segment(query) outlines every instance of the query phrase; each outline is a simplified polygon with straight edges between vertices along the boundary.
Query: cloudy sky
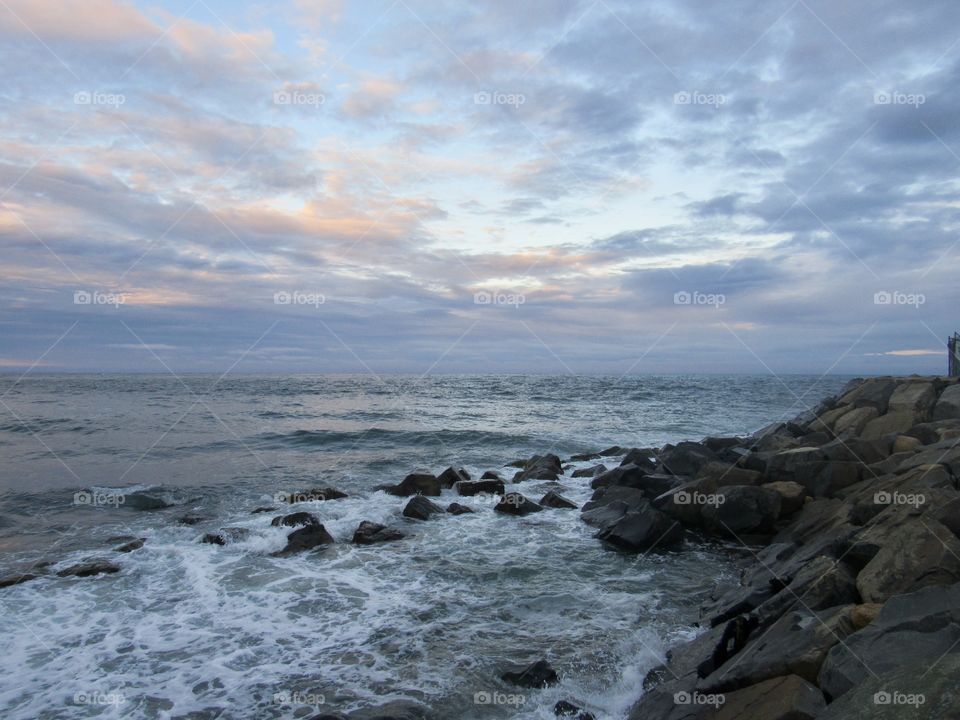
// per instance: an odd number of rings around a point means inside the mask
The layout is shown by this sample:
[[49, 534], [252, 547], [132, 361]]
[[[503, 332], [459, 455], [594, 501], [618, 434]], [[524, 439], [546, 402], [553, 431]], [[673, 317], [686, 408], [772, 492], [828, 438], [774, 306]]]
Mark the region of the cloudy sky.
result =
[[960, 172], [960, 5], [954, 0], [729, 0], [522, 0], [289, 0], [285, 2], [68, 0], [0, 0], [0, 250], [0, 370], [408, 372], [731, 372], [890, 373], [943, 371], [945, 336], [960, 328], [958, 179]]

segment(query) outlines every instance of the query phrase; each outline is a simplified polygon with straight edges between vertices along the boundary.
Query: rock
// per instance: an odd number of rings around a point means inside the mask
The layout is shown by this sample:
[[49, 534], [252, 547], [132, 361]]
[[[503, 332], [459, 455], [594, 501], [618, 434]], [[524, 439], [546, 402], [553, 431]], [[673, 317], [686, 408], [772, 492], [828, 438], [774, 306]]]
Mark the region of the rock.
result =
[[594, 477], [608, 470], [606, 466], [602, 464], [598, 464], [587, 468], [583, 468], [576, 470], [572, 473], [572, 477], [576, 478], [589, 477]]
[[827, 411], [819, 415], [809, 426], [810, 430], [816, 432], [824, 432], [832, 434], [833, 426], [837, 420], [854, 409], [852, 405], [846, 404], [841, 406]]
[[18, 573], [0, 577], [0, 588], [8, 587], [30, 581], [31, 580], [36, 579], [37, 575], [26, 573]]
[[912, 415], [916, 422], [924, 422], [930, 419], [935, 404], [937, 400], [937, 395], [934, 384], [929, 382], [901, 382], [890, 397], [888, 405], [887, 414], [907, 413]]
[[485, 471], [480, 478], [482, 480], [500, 480], [502, 479], [499, 473], [495, 471]]
[[859, 437], [866, 439], [877, 439], [893, 434], [903, 434], [910, 430], [916, 422], [916, 416], [911, 412], [891, 412], [874, 419], [867, 423]]
[[469, 473], [462, 467], [449, 467], [437, 477], [442, 487], [451, 488], [458, 482], [471, 480]]
[[655, 451], [649, 448], [633, 448], [626, 452], [626, 453], [621, 461], [620, 465], [636, 465], [652, 473], [656, 468], [656, 463], [653, 458]]
[[842, 437], [860, 435], [866, 424], [880, 416], [878, 411], [875, 407], [869, 406], [854, 409], [846, 413], [835, 421], [834, 429], [835, 434]]
[[284, 557], [309, 550], [322, 545], [334, 544], [335, 540], [326, 530], [323, 525], [317, 522], [313, 522], [288, 534], [287, 539], [287, 545], [280, 551], [273, 554], [278, 557]]
[[89, 577], [101, 574], [112, 574], [120, 571], [120, 567], [106, 560], [90, 560], [73, 565], [57, 572], [57, 576], [62, 577], [67, 577], [71, 576], [80, 577]]
[[914, 454], [899, 464], [895, 470], [897, 474], [922, 466], [937, 465], [943, 465], [955, 476], [960, 476], [960, 441], [951, 439], [939, 442], [926, 447], [920, 452]]
[[442, 507], [432, 502], [422, 495], [418, 495], [410, 499], [402, 513], [404, 517], [420, 520], [428, 520], [433, 514], [442, 514], [445, 512]]
[[572, 718], [572, 720], [595, 720], [593, 715], [583, 710], [578, 706], [568, 701], [563, 700], [557, 702], [554, 706], [554, 713], [556, 717]]
[[765, 483], [761, 487], [777, 492], [781, 500], [781, 504], [780, 517], [784, 517], [792, 514], [802, 509], [807, 495], [806, 488], [798, 483], [790, 481], [777, 481], [779, 482]]
[[269, 513], [274, 512], [277, 508], [270, 506], [262, 506], [258, 507], [251, 511], [251, 514], [256, 514]]
[[906, 452], [916, 452], [922, 445], [921, 441], [915, 437], [907, 436], [909, 435], [898, 435], [895, 439], [892, 445], [892, 453], [894, 454]]
[[864, 533], [881, 544], [880, 549], [857, 576], [857, 586], [864, 602], [884, 602], [895, 595], [935, 585], [949, 585], [960, 582], [960, 540], [943, 525], [931, 517], [907, 517], [900, 522], [882, 523], [878, 521], [875, 527], [866, 528]]
[[677, 545], [683, 538], [682, 527], [674, 520], [652, 506], [647, 500], [638, 508], [624, 513], [619, 519], [602, 529], [596, 537], [620, 549], [636, 552], [648, 550], [658, 547], [662, 549]]
[[612, 486], [607, 488], [598, 489], [590, 500], [581, 509], [581, 520], [592, 526], [602, 530], [611, 526], [628, 512], [640, 510], [650, 503], [641, 491], [631, 488], [620, 486]]
[[459, 482], [456, 486], [457, 493], [461, 496], [475, 496], [480, 494], [501, 495], [505, 494], [505, 486], [503, 480], [481, 480], [479, 481]]
[[613, 485], [633, 487], [638, 487], [648, 473], [642, 468], [634, 464], [628, 464], [619, 466], [595, 476], [590, 485], [592, 489], [596, 489]]
[[599, 452], [599, 456], [604, 457], [608, 457], [617, 456], [625, 454], [626, 450], [619, 446], [612, 446], [608, 448]]
[[431, 716], [427, 708], [416, 702], [404, 700], [394, 700], [383, 705], [359, 710], [350, 713], [349, 720], [428, 720]]
[[562, 464], [558, 456], [551, 454], [547, 454], [542, 456], [536, 455], [527, 460], [520, 472], [516, 473], [513, 479], [515, 483], [527, 480], [556, 480], [563, 472]]
[[145, 543], [145, 538], [139, 538], [115, 548], [116, 552], [128, 553], [139, 549], [143, 547]]
[[347, 498], [348, 494], [331, 487], [317, 488], [289, 493], [280, 493], [277, 497], [278, 501], [292, 504], [303, 502], [311, 502], [326, 501]]
[[508, 493], [502, 497], [500, 501], [495, 507], [495, 511], [506, 514], [517, 516], [524, 516], [544, 510], [541, 506], [531, 501], [519, 493]]
[[781, 499], [779, 493], [767, 488], [748, 486], [729, 486], [719, 489], [714, 502], [706, 502], [701, 509], [701, 514], [705, 527], [713, 532], [726, 535], [733, 534], [737, 536], [741, 534], [770, 533], [774, 531], [775, 522], [780, 517]]
[[202, 516], [191, 514], [181, 516], [181, 517], [177, 519], [177, 523], [182, 525], [191, 526], [204, 522], [206, 518]]
[[396, 530], [383, 525], [367, 521], [362, 521], [359, 525], [353, 536], [352, 541], [354, 544], [367, 545], [398, 540], [404, 538], [404, 534]]
[[884, 379], [880, 378], [865, 381], [839, 399], [837, 404], [850, 405], [856, 408], [869, 406], [876, 408], [881, 415], [887, 413], [889, 399], [897, 387], [897, 382], [888, 378]]
[[711, 483], [710, 487], [714, 488], [733, 485], [760, 485], [763, 477], [762, 473], [754, 470], [745, 469], [728, 463], [712, 461], [703, 466], [694, 478], [702, 483]]
[[695, 476], [700, 469], [709, 462], [717, 460], [717, 455], [708, 448], [698, 443], [690, 442], [682, 442], [674, 446], [668, 445], [660, 452], [659, 459], [661, 464], [669, 474]]
[[727, 437], [708, 437], [703, 440], [703, 445], [715, 453], [719, 453], [724, 450], [743, 444], [744, 439], [739, 437], [731, 436]]
[[930, 587], [911, 593], [891, 598], [882, 608], [872, 622], [846, 639], [844, 643], [831, 649], [819, 673], [819, 683], [827, 696], [835, 700], [872, 676], [886, 674], [901, 668], [927, 669], [948, 652], [960, 650], [960, 606], [960, 584], [948, 588]]
[[960, 418], [960, 384], [955, 384], [949, 386], [943, 390], [933, 410], [932, 417], [933, 421]]
[[813, 720], [826, 706], [823, 695], [818, 688], [797, 675], [788, 675], [770, 679], [725, 695], [723, 704], [718, 707], [716, 713], [711, 716], [712, 720]]
[[960, 704], [960, 693], [957, 689], [956, 679], [960, 673], [960, 658], [955, 654], [948, 654], [939, 661], [919, 672], [917, 667], [909, 667], [882, 674], [877, 678], [871, 676], [852, 690], [830, 704], [817, 720], [921, 720], [957, 720], [957, 708]]
[[470, 514], [474, 512], [470, 507], [461, 504], [455, 503], [450, 503], [447, 508], [447, 513], [455, 515]]
[[213, 544], [223, 546], [227, 544], [241, 542], [247, 539], [251, 533], [249, 529], [240, 527], [228, 527], [222, 528], [215, 532], [205, 534], [200, 541], [207, 544]]
[[856, 629], [859, 630], [867, 626], [875, 620], [883, 606], [878, 603], [864, 603], [854, 607], [851, 613], [851, 619]]
[[408, 497], [414, 495], [441, 496], [441, 484], [438, 478], [429, 473], [418, 473], [408, 474], [401, 483], [395, 486], [385, 488], [387, 492], [393, 495], [404, 497]]
[[748, 642], [741, 655], [732, 656], [738, 661], [719, 665], [698, 686], [704, 692], [728, 692], [777, 677], [794, 674], [815, 685], [822, 664], [831, 648], [855, 631], [850, 616], [852, 606], [843, 606], [812, 613], [803, 609], [788, 612], [771, 626], [769, 630]]
[[307, 512], [299, 512], [273, 518], [271, 522], [271, 527], [294, 527], [308, 525], [319, 525], [319, 519], [314, 515]]
[[566, 498], [554, 491], [548, 491], [539, 502], [539, 506], [562, 509], [578, 509], [577, 504]]
[[501, 675], [501, 679], [519, 687], [535, 689], [545, 687], [556, 684], [559, 680], [556, 672], [546, 660], [539, 660], [526, 667], [515, 671], [507, 672]]

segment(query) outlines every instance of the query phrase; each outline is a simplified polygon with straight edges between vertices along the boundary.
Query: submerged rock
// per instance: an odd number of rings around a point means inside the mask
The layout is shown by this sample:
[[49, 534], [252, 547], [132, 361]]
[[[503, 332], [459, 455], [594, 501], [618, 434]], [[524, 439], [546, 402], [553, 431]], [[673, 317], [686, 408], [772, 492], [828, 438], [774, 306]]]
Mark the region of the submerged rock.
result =
[[322, 502], [339, 499], [348, 498], [347, 494], [335, 488], [329, 487], [316, 488], [288, 493], [279, 493], [277, 496], [278, 501], [292, 504], [304, 502]]
[[450, 503], [447, 508], [447, 513], [455, 515], [467, 514], [471, 514], [474, 512], [470, 507], [457, 503]]
[[458, 482], [465, 481], [469, 481], [471, 478], [468, 472], [462, 467], [449, 467], [437, 477], [442, 487], [449, 488], [453, 487]]
[[13, 574], [1, 577], [0, 578], [0, 588], [8, 587], [30, 581], [31, 580], [36, 579], [37, 575], [26, 573], [21, 573], [19, 574]]
[[599, 464], [587, 468], [583, 468], [576, 470], [572, 473], [572, 478], [594, 477], [602, 473], [605, 473], [608, 469], [604, 464]]
[[247, 539], [251, 534], [250, 529], [239, 527], [228, 527], [222, 528], [215, 532], [205, 534], [200, 541], [206, 544], [213, 544], [223, 546], [227, 544], [241, 542]]
[[520, 493], [509, 493], [504, 495], [494, 509], [498, 512], [515, 516], [523, 516], [542, 511], [544, 508], [528, 499]]
[[143, 547], [145, 543], [145, 538], [138, 538], [115, 548], [116, 552], [128, 553], [139, 549]]
[[542, 456], [535, 455], [525, 462], [520, 472], [516, 473], [513, 479], [514, 482], [519, 482], [527, 480], [555, 480], [564, 472], [559, 457], [553, 454], [548, 454]]
[[276, 527], [294, 527], [308, 525], [320, 525], [319, 519], [313, 514], [306, 512], [299, 512], [273, 518], [271, 522], [271, 526]]
[[570, 718], [570, 720], [595, 720], [594, 716], [590, 713], [583, 710], [578, 706], [568, 701], [563, 700], [557, 702], [554, 706], [554, 712], [555, 716], [563, 718]]
[[578, 506], [572, 501], [566, 498], [554, 491], [548, 491], [540, 501], [539, 506], [561, 509], [578, 509]]
[[404, 497], [408, 497], [414, 495], [423, 495], [436, 497], [441, 495], [441, 483], [437, 477], [429, 473], [411, 473], [404, 478], [398, 485], [392, 486], [381, 486], [385, 491], [393, 495]]
[[319, 546], [334, 544], [335, 540], [319, 522], [314, 521], [288, 534], [286, 547], [275, 553], [274, 556], [283, 557], [310, 550]]
[[352, 543], [362, 545], [368, 545], [399, 540], [405, 537], [404, 533], [377, 523], [366, 521], [362, 521], [353, 535]]
[[71, 576], [80, 577], [89, 577], [101, 574], [112, 574], [120, 571], [120, 567], [109, 561], [105, 560], [90, 560], [70, 566], [55, 573], [60, 577], [67, 577]]
[[541, 659], [519, 670], [507, 672], [501, 675], [501, 679], [517, 686], [532, 689], [545, 687], [556, 684], [559, 680], [557, 673], [546, 660]]
[[445, 512], [443, 508], [432, 502], [422, 495], [418, 495], [410, 499], [402, 513], [404, 517], [420, 520], [428, 520], [433, 514], [442, 514]]

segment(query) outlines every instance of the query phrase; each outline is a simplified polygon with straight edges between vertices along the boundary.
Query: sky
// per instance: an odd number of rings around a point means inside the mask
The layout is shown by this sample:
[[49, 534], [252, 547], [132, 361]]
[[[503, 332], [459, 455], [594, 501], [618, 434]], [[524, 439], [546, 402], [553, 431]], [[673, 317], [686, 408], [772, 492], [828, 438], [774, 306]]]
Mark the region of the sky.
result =
[[566, 1], [333, 0], [125, 2], [118, 0], [0, 0], [0, 371], [494, 373], [943, 373], [946, 363], [945, 339], [960, 328], [958, 278], [960, 251], [960, 5], [954, 0], [734, 0]]

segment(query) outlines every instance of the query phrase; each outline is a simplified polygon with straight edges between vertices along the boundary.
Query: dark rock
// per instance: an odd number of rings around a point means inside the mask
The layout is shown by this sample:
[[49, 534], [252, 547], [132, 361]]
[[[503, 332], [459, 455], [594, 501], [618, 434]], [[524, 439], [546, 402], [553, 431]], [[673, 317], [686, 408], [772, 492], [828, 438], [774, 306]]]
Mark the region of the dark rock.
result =
[[112, 574], [120, 571], [120, 567], [106, 560], [92, 560], [73, 565], [56, 573], [60, 577], [67, 577], [71, 576], [80, 577], [89, 577], [101, 574]]
[[618, 446], [612, 446], [608, 448], [599, 452], [599, 456], [604, 457], [608, 457], [621, 455], [625, 453], [625, 449]]
[[556, 480], [563, 472], [562, 464], [558, 456], [551, 454], [547, 454], [542, 456], [536, 455], [527, 460], [523, 466], [522, 470], [513, 477], [514, 482], [519, 482], [527, 480]]
[[559, 680], [556, 672], [546, 660], [539, 660], [524, 668], [504, 673], [501, 677], [502, 680], [523, 688], [541, 688], [556, 684]]
[[26, 573], [18, 573], [0, 577], [0, 588], [8, 587], [30, 581], [31, 580], [36, 579], [37, 575]]
[[954, 419], [960, 418], [960, 384], [954, 384], [943, 390], [938, 399], [932, 413], [932, 419], [936, 421]]
[[468, 514], [472, 514], [474, 511], [469, 507], [461, 504], [455, 503], [450, 503], [447, 508], [447, 513], [455, 515]]
[[770, 679], [727, 694], [711, 720], [814, 720], [826, 706], [823, 695], [817, 687], [796, 675], [788, 675]]
[[572, 501], [566, 498], [554, 491], [548, 491], [539, 502], [539, 506], [562, 509], [578, 509], [578, 506]]
[[383, 525], [367, 521], [363, 521], [359, 525], [353, 536], [352, 541], [354, 544], [365, 545], [398, 540], [404, 538], [404, 534], [396, 530]]
[[390, 486], [383, 488], [390, 494], [403, 497], [408, 497], [414, 495], [441, 496], [441, 484], [438, 478], [429, 473], [411, 473], [405, 477], [401, 483], [395, 486]]
[[481, 480], [457, 483], [456, 490], [459, 496], [475, 496], [481, 494], [492, 494], [503, 495], [505, 492], [505, 486], [503, 480]]
[[145, 543], [145, 538], [139, 538], [115, 548], [115, 551], [125, 553], [131, 552], [139, 549], [143, 547]]
[[182, 525], [191, 526], [204, 522], [207, 518], [197, 515], [189, 514], [181, 517], [177, 519], [177, 523]]
[[291, 503], [326, 501], [347, 498], [348, 494], [331, 487], [317, 488], [290, 493], [280, 493], [278, 496], [279, 501]]
[[653, 473], [656, 469], [656, 462], [654, 459], [655, 451], [650, 448], [632, 448], [626, 453], [621, 461], [620, 465], [634, 465]]
[[771, 490], [779, 494], [781, 499], [781, 507], [780, 516], [785, 517], [793, 514], [803, 508], [807, 494], [806, 488], [798, 483], [790, 481], [779, 481], [777, 482], [765, 483], [761, 487]]
[[428, 520], [434, 514], [444, 514], [444, 508], [432, 502], [422, 495], [418, 495], [410, 499], [402, 513], [404, 517], [420, 520]]
[[653, 507], [645, 499], [645, 504], [637, 509], [624, 513], [622, 517], [599, 532], [596, 537], [620, 549], [637, 552], [658, 548], [664, 549], [678, 544], [682, 538], [682, 528], [677, 522]]
[[574, 462], [587, 461], [598, 459], [602, 456], [598, 453], [582, 453], [580, 454], [575, 454], [570, 457], [570, 461]]
[[735, 437], [708, 437], [703, 440], [703, 445], [715, 453], [719, 453], [724, 450], [744, 443], [743, 438]]
[[777, 492], [765, 488], [749, 486], [729, 486], [718, 489], [714, 502], [706, 502], [700, 510], [706, 528], [716, 533], [736, 535], [758, 533], [769, 533], [774, 531], [776, 521], [779, 517], [781, 500]]
[[557, 702], [554, 706], [554, 714], [558, 717], [572, 718], [572, 720], [595, 720], [593, 715], [583, 710], [578, 706], [568, 701], [563, 700]]
[[640, 490], [621, 486], [610, 486], [612, 487], [598, 489], [593, 496], [581, 509], [581, 520], [592, 526], [602, 530], [611, 526], [628, 512], [637, 511], [645, 507], [649, 502]]
[[309, 550], [322, 545], [334, 544], [335, 540], [326, 530], [322, 524], [316, 523], [311, 523], [288, 534], [286, 547], [273, 555], [280, 557], [284, 557]]
[[396, 700], [377, 707], [366, 708], [350, 713], [349, 720], [426, 720], [430, 717], [428, 709], [416, 702], [404, 700]]
[[708, 484], [711, 489], [725, 486], [738, 485], [760, 485], [763, 480], [763, 474], [757, 471], [743, 468], [727, 463], [716, 461], [711, 461], [702, 466], [695, 478], [699, 482], [704, 485]]
[[229, 543], [241, 542], [249, 537], [251, 533], [249, 529], [240, 527], [227, 527], [221, 528], [215, 532], [205, 534], [201, 540], [202, 543], [219, 545], [223, 546]]
[[639, 486], [648, 472], [642, 468], [634, 464], [622, 465], [602, 473], [594, 477], [590, 485], [592, 489], [596, 489], [611, 486], [623, 486], [639, 488]]
[[311, 525], [319, 525], [319, 519], [314, 515], [307, 512], [299, 512], [273, 518], [271, 522], [271, 527], [293, 527]]
[[437, 477], [442, 487], [451, 488], [458, 482], [471, 480], [469, 473], [462, 467], [449, 467]]
[[277, 508], [270, 506], [262, 506], [258, 507], [251, 511], [251, 514], [256, 514], [269, 513], [274, 512]]
[[497, 471], [486, 471], [481, 475], [480, 480], [500, 480], [502, 479], [500, 475]]
[[709, 462], [717, 460], [717, 455], [710, 449], [698, 443], [690, 442], [681, 442], [675, 446], [667, 445], [659, 454], [660, 463], [669, 474], [695, 476], [703, 466]]
[[607, 467], [601, 463], [587, 468], [583, 468], [576, 470], [572, 473], [572, 478], [594, 477], [607, 471]]
[[872, 379], [864, 382], [838, 399], [838, 404], [851, 406], [855, 408], [866, 407], [874, 407], [882, 415], [888, 412], [888, 401], [898, 385], [895, 381], [888, 379]]
[[516, 516], [523, 516], [542, 511], [542, 507], [528, 499], [520, 493], [509, 493], [504, 495], [494, 509], [498, 512]]

